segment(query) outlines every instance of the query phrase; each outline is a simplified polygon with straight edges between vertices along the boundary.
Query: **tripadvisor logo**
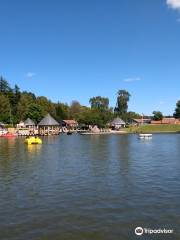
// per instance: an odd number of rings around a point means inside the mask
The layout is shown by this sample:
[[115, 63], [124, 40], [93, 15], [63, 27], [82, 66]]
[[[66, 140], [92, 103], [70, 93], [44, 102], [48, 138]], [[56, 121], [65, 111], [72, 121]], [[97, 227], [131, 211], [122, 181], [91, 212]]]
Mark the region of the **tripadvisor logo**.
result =
[[143, 228], [141, 227], [136, 227], [135, 230], [135, 234], [140, 236], [141, 235], [143, 234]]
[[175, 231], [172, 229], [167, 229], [163, 228], [153, 229], [138, 227], [136, 227], [135, 230], [135, 234], [140, 236], [144, 234], [171, 234]]

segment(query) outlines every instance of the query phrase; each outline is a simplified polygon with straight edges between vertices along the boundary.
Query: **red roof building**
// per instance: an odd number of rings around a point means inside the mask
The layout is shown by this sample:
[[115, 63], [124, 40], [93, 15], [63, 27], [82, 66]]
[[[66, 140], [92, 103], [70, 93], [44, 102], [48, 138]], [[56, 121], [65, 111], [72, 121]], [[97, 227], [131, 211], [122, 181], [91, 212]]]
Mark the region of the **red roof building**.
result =
[[74, 120], [63, 120], [63, 125], [66, 127], [74, 128], [78, 127], [78, 122]]
[[152, 124], [180, 124], [180, 120], [179, 119], [171, 118], [163, 118], [162, 120], [156, 121], [152, 120], [151, 123]]

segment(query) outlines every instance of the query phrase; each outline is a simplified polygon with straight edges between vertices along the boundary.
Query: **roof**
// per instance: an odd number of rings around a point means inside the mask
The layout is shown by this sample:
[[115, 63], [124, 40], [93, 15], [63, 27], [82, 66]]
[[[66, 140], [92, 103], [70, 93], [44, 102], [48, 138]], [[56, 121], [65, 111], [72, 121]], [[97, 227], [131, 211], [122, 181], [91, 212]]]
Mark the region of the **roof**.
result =
[[118, 117], [114, 119], [111, 123], [113, 125], [125, 125], [125, 122], [120, 118]]
[[77, 124], [77, 121], [73, 120], [64, 120], [62, 121], [69, 125]]
[[141, 118], [139, 119], [133, 119], [134, 122], [138, 123], [151, 122], [151, 119], [149, 118]]
[[47, 114], [40, 122], [38, 125], [41, 126], [57, 126], [60, 124], [49, 114]]
[[156, 121], [151, 121], [151, 124], [180, 124], [180, 121], [178, 119], [172, 118], [163, 118], [162, 120]]
[[175, 123], [179, 122], [179, 120], [174, 118], [163, 118], [162, 121], [163, 124], [175, 124]]
[[29, 118], [27, 118], [24, 123], [26, 126], [35, 126], [35, 125], [34, 121]]
[[133, 121], [135, 121], [137, 123], [142, 123], [143, 119], [142, 121], [142, 117], [141, 119], [133, 119]]

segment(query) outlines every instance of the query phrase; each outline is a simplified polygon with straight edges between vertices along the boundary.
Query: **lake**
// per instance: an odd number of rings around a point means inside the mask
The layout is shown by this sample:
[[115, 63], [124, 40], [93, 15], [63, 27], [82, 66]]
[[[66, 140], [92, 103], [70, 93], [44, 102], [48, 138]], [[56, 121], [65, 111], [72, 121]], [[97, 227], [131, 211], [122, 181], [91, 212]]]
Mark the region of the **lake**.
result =
[[[139, 140], [136, 135], [106, 135], [84, 136], [76, 134], [70, 136], [64, 135], [53, 137], [43, 137], [43, 145], [24, 145], [24, 138], [5, 139], [0, 137], [0, 240], [6, 240], [111, 240], [152, 239], [180, 239], [180, 134], [153, 134], [153, 138], [148, 140]], [[160, 228], [174, 229], [174, 234], [145, 234], [141, 237], [135, 235], [134, 231], [136, 227], [155, 229]]]

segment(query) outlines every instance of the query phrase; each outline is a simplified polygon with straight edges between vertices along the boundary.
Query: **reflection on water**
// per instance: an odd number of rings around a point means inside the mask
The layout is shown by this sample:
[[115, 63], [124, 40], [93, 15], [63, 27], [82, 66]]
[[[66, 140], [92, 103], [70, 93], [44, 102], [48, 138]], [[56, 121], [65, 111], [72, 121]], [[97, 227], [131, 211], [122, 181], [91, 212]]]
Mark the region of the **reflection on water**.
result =
[[65, 239], [80, 240], [93, 239], [97, 240], [136, 239], [133, 229], [137, 226], [153, 228], [162, 227], [173, 228], [175, 232], [171, 239], [180, 239], [179, 230], [180, 205], [179, 201], [180, 197], [180, 135], [154, 135], [152, 139], [147, 141], [140, 141], [136, 135], [90, 136], [73, 135], [69, 136], [65, 135], [53, 137], [43, 137], [43, 145], [24, 145], [24, 138], [0, 139], [0, 239], [6, 240], [43, 239]]
[[26, 147], [29, 154], [35, 154], [36, 155], [41, 153], [41, 149], [42, 145], [40, 144], [34, 144], [28, 145], [27, 143]]

